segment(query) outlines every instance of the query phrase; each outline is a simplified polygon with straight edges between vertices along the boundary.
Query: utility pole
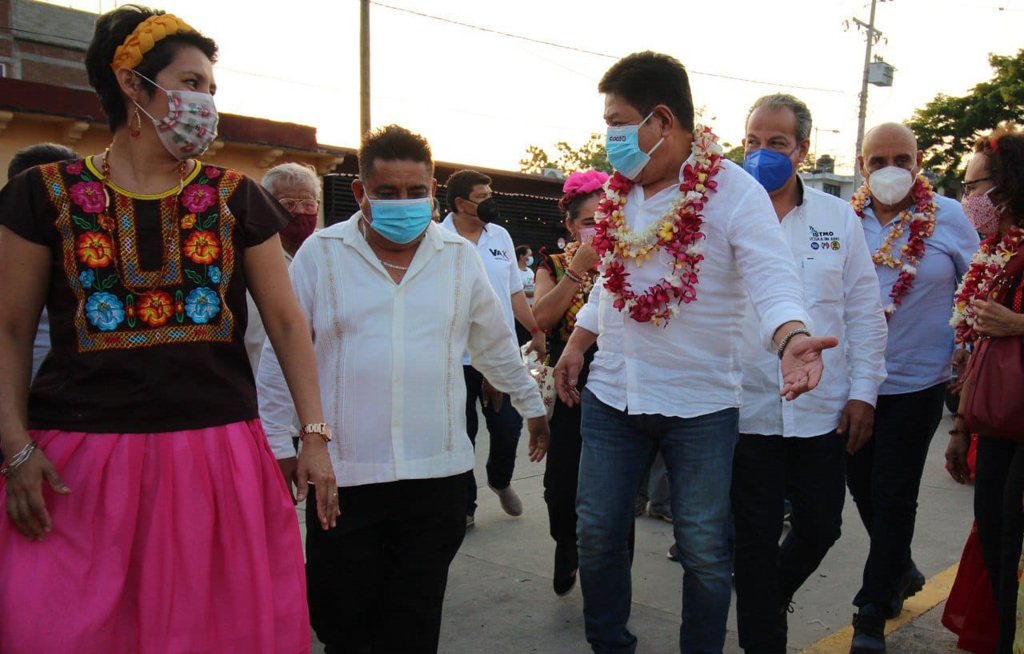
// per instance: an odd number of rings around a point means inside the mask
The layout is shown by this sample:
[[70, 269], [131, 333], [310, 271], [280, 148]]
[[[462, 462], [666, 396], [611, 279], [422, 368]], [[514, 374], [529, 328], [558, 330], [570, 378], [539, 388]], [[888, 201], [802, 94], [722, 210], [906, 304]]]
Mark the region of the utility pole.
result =
[[864, 136], [868, 94], [869, 72], [872, 47], [876, 39], [876, 34], [880, 38], [882, 33], [874, 28], [877, 0], [872, 0], [871, 5], [869, 23], [865, 24], [854, 16], [854, 22], [867, 30], [865, 57], [864, 61], [862, 83], [860, 94], [860, 102], [856, 148], [854, 160], [854, 190], [859, 189], [862, 183], [860, 168], [857, 164], [857, 158], [861, 153]]
[[370, 101], [370, 31], [369, 8], [370, 0], [360, 0], [360, 141], [371, 128]]

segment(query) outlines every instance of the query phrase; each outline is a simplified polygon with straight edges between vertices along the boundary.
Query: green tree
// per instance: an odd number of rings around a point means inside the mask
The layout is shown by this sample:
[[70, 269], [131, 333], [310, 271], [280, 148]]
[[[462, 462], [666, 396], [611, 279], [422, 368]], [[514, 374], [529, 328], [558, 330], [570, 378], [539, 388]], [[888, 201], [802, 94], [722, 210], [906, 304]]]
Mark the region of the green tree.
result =
[[589, 139], [579, 147], [575, 147], [564, 141], [555, 144], [555, 157], [550, 156], [542, 147], [534, 145], [528, 146], [526, 156], [519, 161], [521, 172], [530, 173], [540, 173], [545, 168], [555, 168], [566, 174], [579, 170], [595, 169], [611, 173], [612, 168], [607, 158], [604, 143], [604, 135], [592, 133]]
[[742, 145], [732, 146], [727, 142], [723, 142], [722, 146], [725, 151], [724, 156], [728, 159], [741, 166], [743, 165], [744, 159], [744, 149]]
[[907, 124], [917, 135], [919, 148], [925, 152], [924, 166], [935, 173], [940, 186], [951, 189], [962, 176], [965, 165], [965, 155], [971, 151], [977, 138], [1003, 121], [1024, 122], [1024, 48], [1014, 56], [989, 55], [989, 61], [994, 73], [991, 80], [977, 84], [967, 95], [956, 97], [940, 93], [924, 107], [916, 110]]

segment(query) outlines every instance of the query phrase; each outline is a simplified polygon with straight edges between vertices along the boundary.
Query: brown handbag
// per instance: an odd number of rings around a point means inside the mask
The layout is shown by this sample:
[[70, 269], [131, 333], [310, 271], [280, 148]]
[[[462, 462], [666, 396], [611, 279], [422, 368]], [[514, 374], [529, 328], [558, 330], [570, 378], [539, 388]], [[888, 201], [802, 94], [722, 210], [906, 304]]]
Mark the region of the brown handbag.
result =
[[[1017, 335], [997, 338], [982, 338], [972, 354], [966, 375], [968, 381], [966, 403], [964, 413], [965, 427], [970, 432], [1024, 443], [1024, 336]], [[1013, 278], [1024, 268], [1024, 251], [1020, 251], [1004, 268], [1002, 279], [1004, 283]], [[1008, 306], [1016, 313], [1021, 313], [1024, 296], [1024, 281], [1014, 289], [1007, 289], [1013, 296]], [[1002, 296], [1006, 300], [1007, 290], [1004, 286]]]

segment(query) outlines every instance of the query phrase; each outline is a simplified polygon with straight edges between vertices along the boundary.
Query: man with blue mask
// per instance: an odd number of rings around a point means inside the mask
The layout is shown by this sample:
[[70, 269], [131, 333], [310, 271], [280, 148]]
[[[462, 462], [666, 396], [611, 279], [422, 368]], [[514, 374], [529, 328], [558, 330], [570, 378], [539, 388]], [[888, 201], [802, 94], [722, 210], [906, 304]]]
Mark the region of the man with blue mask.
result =
[[[580, 577], [587, 639], [595, 652], [634, 653], [638, 639], [626, 628], [632, 604], [628, 543], [638, 483], [654, 446], [661, 452], [670, 480], [674, 535], [683, 570], [681, 652], [722, 653], [731, 596], [731, 573], [726, 531], [730, 511], [729, 492], [741, 394], [740, 347], [753, 338], [781, 359], [780, 393], [791, 399], [814, 388], [822, 374], [822, 350], [838, 345], [834, 337], [811, 337], [798, 275], [766, 191], [748, 174], [724, 157], [711, 131], [696, 124], [687, 73], [681, 62], [662, 53], [642, 52], [622, 58], [605, 73], [597, 88], [604, 95], [608, 158], [617, 171], [600, 208], [594, 247], [604, 251], [601, 274], [554, 371], [559, 397], [570, 406], [582, 402], [582, 440], [577, 499]], [[598, 346], [584, 390], [577, 388], [584, 352], [596, 342]], [[760, 319], [750, 332], [740, 326], [748, 295], [753, 298]]]
[[[526, 297], [523, 280], [517, 265], [516, 248], [508, 231], [496, 222], [500, 216], [498, 201], [494, 196], [489, 176], [474, 170], [461, 170], [451, 175], [447, 181], [446, 198], [450, 212], [442, 222], [442, 228], [467, 240], [473, 245], [482, 260], [493, 290], [502, 306], [506, 325], [502, 331], [512, 343], [518, 345], [515, 328], [517, 322], [530, 334], [532, 348], [543, 360], [546, 349], [546, 335], [538, 326]], [[466, 423], [470, 440], [474, 445], [478, 429], [478, 403], [481, 407], [489, 437], [489, 453], [486, 465], [487, 485], [497, 496], [502, 509], [510, 516], [520, 516], [523, 510], [522, 502], [511, 484], [514, 471], [516, 452], [522, 428], [522, 417], [508, 401], [508, 396], [497, 390], [467, 351], [464, 358], [463, 375], [466, 387]], [[477, 483], [472, 470], [467, 477], [468, 491], [466, 513], [467, 528], [474, 526], [477, 503]]]
[[[856, 452], [871, 434], [877, 391], [885, 376], [886, 325], [878, 292], [878, 281], [860, 222], [847, 202], [804, 185], [795, 166], [807, 156], [813, 119], [806, 105], [790, 94], [778, 94], [760, 97], [749, 110], [743, 142], [746, 169], [768, 192], [792, 256], [801, 274], [806, 309], [817, 330], [840, 337], [840, 346], [823, 352], [826, 372], [817, 388], [788, 404], [779, 399], [780, 363], [751, 338], [743, 344], [743, 401], [739, 417], [739, 437], [734, 456], [731, 496], [735, 527], [735, 573], [739, 644], [749, 654], [784, 654], [787, 650], [787, 614], [795, 594], [840, 536], [845, 495], [845, 450]], [[748, 300], [742, 324], [745, 334], [756, 331], [757, 319], [753, 303]], [[791, 528], [781, 544], [786, 498], [792, 502]]]
[[[537, 385], [522, 362], [479, 256], [471, 244], [432, 221], [433, 164], [427, 140], [394, 124], [369, 133], [359, 150], [359, 177], [351, 184], [360, 209], [351, 219], [315, 233], [299, 249], [290, 268], [292, 282], [313, 335], [326, 415], [337, 431], [327, 444], [337, 477], [339, 505], [345, 517], [332, 530], [313, 529], [306, 535], [307, 581], [311, 624], [328, 652], [436, 652], [447, 572], [465, 534], [466, 475], [475, 462], [465, 423], [465, 389], [461, 376], [463, 351], [469, 351], [475, 364], [528, 420], [531, 460], [539, 461], [546, 452], [548, 437], [546, 413]], [[268, 345], [262, 356], [258, 378], [261, 416], [274, 451], [287, 455], [293, 410], [277, 358]]]
[[935, 193], [921, 173], [923, 157], [912, 130], [903, 125], [888, 122], [872, 128], [865, 135], [858, 163], [866, 182], [850, 201], [858, 215], [877, 271], [879, 296], [887, 316], [886, 377], [879, 389], [872, 435], [862, 448], [847, 455], [847, 484], [871, 541], [860, 588], [852, 601], [856, 608], [851, 654], [877, 654], [885, 651], [884, 621], [900, 614], [904, 600], [922, 589], [925, 579], [911, 558], [918, 492], [930, 443], [942, 417], [952, 358], [966, 359], [965, 352], [955, 350], [953, 329], [949, 326], [955, 289], [980, 242], [958, 202]]

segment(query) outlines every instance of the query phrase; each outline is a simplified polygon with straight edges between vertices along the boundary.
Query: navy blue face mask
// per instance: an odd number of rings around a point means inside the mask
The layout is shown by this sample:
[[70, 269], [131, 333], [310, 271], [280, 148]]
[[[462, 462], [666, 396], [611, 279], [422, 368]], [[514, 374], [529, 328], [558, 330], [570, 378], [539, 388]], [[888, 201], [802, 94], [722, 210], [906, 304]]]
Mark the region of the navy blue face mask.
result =
[[799, 148], [799, 144], [788, 155], [777, 151], [761, 148], [746, 155], [744, 161], [743, 168], [750, 174], [771, 194], [782, 187], [793, 173], [793, 165], [790, 158]]

